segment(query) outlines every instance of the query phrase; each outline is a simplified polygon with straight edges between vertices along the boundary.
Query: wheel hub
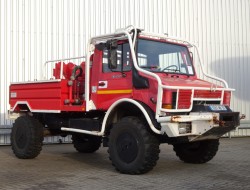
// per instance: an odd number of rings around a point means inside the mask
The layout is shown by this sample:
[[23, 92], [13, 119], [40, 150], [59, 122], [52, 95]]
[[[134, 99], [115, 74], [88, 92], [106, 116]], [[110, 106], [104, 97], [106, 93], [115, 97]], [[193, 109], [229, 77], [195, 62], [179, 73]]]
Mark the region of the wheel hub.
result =
[[129, 163], [133, 162], [136, 158], [138, 154], [138, 143], [134, 137], [132, 135], [128, 133], [123, 133], [125, 134], [121, 134], [117, 139], [117, 142], [116, 142], [118, 154], [121, 160], [127, 163]]

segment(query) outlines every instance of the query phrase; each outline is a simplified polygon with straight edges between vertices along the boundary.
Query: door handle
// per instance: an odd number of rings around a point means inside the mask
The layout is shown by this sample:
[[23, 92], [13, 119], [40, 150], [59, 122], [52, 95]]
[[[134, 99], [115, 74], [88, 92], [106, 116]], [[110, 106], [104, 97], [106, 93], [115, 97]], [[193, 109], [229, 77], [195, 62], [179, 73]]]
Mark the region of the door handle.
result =
[[105, 82], [99, 82], [98, 86], [102, 87], [106, 85]]
[[106, 81], [99, 81], [98, 84], [99, 87], [102, 88], [107, 88], [108, 84], [108, 82]]

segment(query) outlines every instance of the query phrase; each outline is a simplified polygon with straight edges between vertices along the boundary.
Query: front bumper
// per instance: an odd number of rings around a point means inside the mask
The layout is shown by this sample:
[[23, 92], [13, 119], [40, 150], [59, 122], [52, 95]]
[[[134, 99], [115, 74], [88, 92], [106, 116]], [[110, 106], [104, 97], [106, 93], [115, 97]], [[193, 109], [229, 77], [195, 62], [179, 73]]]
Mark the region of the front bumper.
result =
[[[170, 137], [175, 137], [188, 136], [190, 141], [202, 140], [211, 139], [216, 139], [228, 132], [235, 129], [236, 127], [240, 125], [240, 119], [239, 112], [221, 112], [217, 113], [213, 112], [192, 112], [188, 115], [178, 115], [166, 117], [159, 118], [158, 121], [161, 125], [161, 130], [162, 134], [166, 134]], [[188, 130], [182, 130], [186, 128]]]

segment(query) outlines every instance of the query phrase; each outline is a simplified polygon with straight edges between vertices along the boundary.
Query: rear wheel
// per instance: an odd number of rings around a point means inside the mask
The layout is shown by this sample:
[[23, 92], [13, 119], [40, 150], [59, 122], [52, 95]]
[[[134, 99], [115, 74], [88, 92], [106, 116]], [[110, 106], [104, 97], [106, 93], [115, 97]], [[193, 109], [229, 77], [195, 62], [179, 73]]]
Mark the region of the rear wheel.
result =
[[122, 119], [122, 120], [115, 124], [111, 131], [109, 138], [109, 148], [108, 150], [110, 159], [113, 165], [119, 172], [127, 174], [140, 174], [145, 173], [153, 169], [156, 164], [159, 157], [159, 142], [157, 138], [146, 129], [142, 121], [135, 117], [126, 117]]
[[43, 125], [37, 120], [36, 119], [29, 116], [20, 116], [22, 117], [17, 118], [13, 126], [11, 134], [11, 141], [12, 149], [14, 153], [18, 158], [25, 159], [29, 159], [34, 158], [39, 155], [40, 151], [42, 150], [43, 134]]
[[73, 144], [75, 148], [78, 152], [85, 153], [92, 153], [98, 150], [101, 144], [101, 137], [97, 136], [83, 134], [75, 133], [73, 135], [72, 133], [72, 138]]
[[174, 150], [176, 153], [176, 154], [180, 159], [181, 160], [187, 163], [191, 163], [198, 164], [205, 163], [211, 160], [216, 154], [218, 150], [219, 144], [219, 139], [215, 139], [217, 140], [208, 140], [195, 142], [176, 144], [174, 146]]

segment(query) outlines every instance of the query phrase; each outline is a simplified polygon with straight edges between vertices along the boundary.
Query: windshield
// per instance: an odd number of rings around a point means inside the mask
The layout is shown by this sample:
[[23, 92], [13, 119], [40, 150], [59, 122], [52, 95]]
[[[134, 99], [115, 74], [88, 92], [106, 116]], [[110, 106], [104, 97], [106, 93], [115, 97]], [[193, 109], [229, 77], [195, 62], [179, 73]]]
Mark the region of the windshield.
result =
[[138, 53], [137, 51], [138, 64], [140, 68], [151, 71], [152, 72], [158, 72], [171, 73], [189, 75], [194, 75], [194, 72], [189, 53], [187, 47], [168, 43], [149, 40], [139, 39], [138, 44]]

